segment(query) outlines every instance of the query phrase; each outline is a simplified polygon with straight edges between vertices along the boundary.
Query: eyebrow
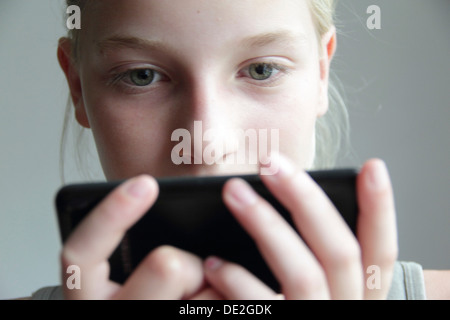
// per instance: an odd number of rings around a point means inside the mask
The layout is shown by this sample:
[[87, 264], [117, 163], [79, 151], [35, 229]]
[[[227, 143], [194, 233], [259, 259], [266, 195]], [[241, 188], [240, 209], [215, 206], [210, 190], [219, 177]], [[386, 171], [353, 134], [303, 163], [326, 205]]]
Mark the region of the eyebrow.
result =
[[[243, 47], [249, 49], [262, 48], [271, 45], [279, 45], [288, 46], [293, 45], [294, 42], [300, 40], [300, 44], [306, 44], [308, 39], [304, 33], [293, 33], [282, 29], [281, 31], [269, 32], [247, 37], [243, 39], [239, 42], [239, 47]], [[106, 39], [99, 41], [97, 45], [101, 53], [109, 50], [121, 48], [129, 48], [139, 50], [157, 50], [159, 51], [170, 50], [170, 47], [165, 43], [161, 41], [142, 38], [124, 35], [114, 35]]]
[[106, 51], [119, 48], [128, 48], [140, 50], [148, 49], [159, 50], [163, 49], [167, 47], [163, 42], [157, 40], [153, 40], [136, 37], [132, 36], [118, 35], [114, 35], [109, 38], [102, 40], [97, 43], [97, 47], [98, 47], [101, 53], [103, 53]]
[[300, 40], [300, 43], [306, 44], [308, 39], [304, 33], [293, 33], [289, 31], [285, 30], [280, 30], [280, 31], [264, 33], [253, 36], [247, 37], [242, 40], [241, 44], [247, 48], [259, 48], [267, 46], [276, 44], [288, 46], [293, 44], [296, 41]]

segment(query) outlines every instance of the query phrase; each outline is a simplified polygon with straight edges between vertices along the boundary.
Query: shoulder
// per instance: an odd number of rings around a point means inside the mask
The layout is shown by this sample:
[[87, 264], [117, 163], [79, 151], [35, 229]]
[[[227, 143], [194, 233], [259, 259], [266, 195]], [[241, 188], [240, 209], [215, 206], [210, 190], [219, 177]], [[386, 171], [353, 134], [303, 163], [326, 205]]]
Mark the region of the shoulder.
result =
[[422, 300], [426, 299], [426, 292], [423, 271], [422, 266], [419, 264], [414, 262], [400, 261], [396, 261], [393, 272], [393, 276], [390, 289], [387, 298], [389, 300]]
[[423, 272], [427, 298], [433, 300], [450, 300], [450, 270], [424, 270]]
[[388, 299], [395, 300], [421, 300], [425, 299], [434, 300], [450, 300], [450, 270], [424, 270], [420, 264], [412, 262], [399, 261], [395, 263], [393, 278], [388, 296]]

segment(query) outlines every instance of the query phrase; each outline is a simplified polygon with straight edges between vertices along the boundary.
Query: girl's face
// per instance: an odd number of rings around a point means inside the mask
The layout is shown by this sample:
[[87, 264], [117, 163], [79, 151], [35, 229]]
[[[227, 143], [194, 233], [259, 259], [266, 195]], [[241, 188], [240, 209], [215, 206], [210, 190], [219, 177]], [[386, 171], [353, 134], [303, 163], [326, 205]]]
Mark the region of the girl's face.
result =
[[[329, 64], [334, 51], [335, 36], [334, 29], [319, 44], [307, 0], [278, 1], [252, 0], [241, 1], [203, 0], [163, 1], [156, 0], [112, 0], [108, 1], [91, 1], [82, 17], [79, 64], [69, 77], [78, 123], [92, 129], [105, 174], [108, 179], [122, 179], [144, 173], [156, 176], [181, 175], [215, 175], [256, 172], [258, 167], [247, 154], [244, 162], [235, 160], [246, 146], [252, 154], [258, 150], [242, 143], [235, 143], [242, 132], [255, 134], [261, 138], [259, 148], [268, 148], [283, 153], [305, 168], [311, 166], [314, 156], [315, 121], [326, 112], [328, 106], [327, 89]], [[212, 154], [217, 158], [211, 166], [201, 155]], [[190, 164], [175, 164], [174, 155], [177, 160], [181, 157]], [[210, 129], [214, 129], [212, 137], [204, 134]], [[173, 132], [185, 134], [172, 139]], [[326, 53], [321, 58], [319, 46]], [[265, 134], [268, 145], [263, 140]]]

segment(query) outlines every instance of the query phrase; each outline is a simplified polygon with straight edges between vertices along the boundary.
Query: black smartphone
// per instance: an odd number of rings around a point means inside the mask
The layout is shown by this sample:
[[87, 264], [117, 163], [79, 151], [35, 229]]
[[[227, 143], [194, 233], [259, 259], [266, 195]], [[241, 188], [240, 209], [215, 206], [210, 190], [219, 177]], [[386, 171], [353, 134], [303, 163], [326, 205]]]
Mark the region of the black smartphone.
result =
[[[139, 263], [150, 251], [162, 245], [170, 245], [193, 253], [203, 258], [214, 255], [242, 265], [277, 292], [279, 292], [279, 284], [268, 267], [253, 241], [231, 214], [223, 203], [221, 196], [223, 185], [231, 176], [214, 177], [174, 177], [157, 179], [160, 191], [158, 198], [152, 207], [127, 233], [109, 260], [111, 270], [110, 279], [119, 283], [123, 283]], [[56, 197], [56, 205], [61, 236], [63, 243], [75, 227], [102, 199], [123, 181], [112, 182], [92, 183], [67, 185], [61, 188]], [[354, 233], [356, 232], [357, 206], [355, 184], [357, 169], [339, 169], [308, 172], [326, 193]], [[258, 175], [244, 175], [239, 177], [245, 180], [262, 196], [293, 226], [293, 222], [289, 213], [266, 188]]]

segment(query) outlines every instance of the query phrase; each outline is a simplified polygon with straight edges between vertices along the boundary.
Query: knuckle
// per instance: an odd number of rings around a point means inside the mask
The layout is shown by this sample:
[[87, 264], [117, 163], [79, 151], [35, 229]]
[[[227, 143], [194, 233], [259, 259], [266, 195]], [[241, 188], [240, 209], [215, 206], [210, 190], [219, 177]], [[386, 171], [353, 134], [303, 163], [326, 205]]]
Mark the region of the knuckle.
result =
[[390, 266], [394, 264], [397, 261], [398, 257], [398, 246], [396, 245], [394, 246], [392, 246], [387, 250], [383, 253], [380, 263], [383, 266]]
[[221, 284], [227, 286], [225, 287], [230, 287], [234, 284], [238, 282], [242, 279], [245, 272], [244, 268], [236, 264], [228, 262], [225, 262], [221, 268], [219, 268], [215, 274], [217, 280], [218, 279], [219, 280]]
[[281, 230], [285, 225], [285, 221], [279, 214], [275, 214], [272, 207], [264, 200], [260, 200], [257, 204], [254, 205], [253, 210], [249, 212], [249, 216], [254, 212], [253, 217], [258, 219], [261, 227], [271, 228], [267, 230]]
[[370, 205], [374, 208], [377, 208], [377, 210], [382, 211], [390, 212], [391, 211], [395, 212], [394, 199], [393, 191], [391, 187], [389, 186], [385, 186], [377, 190], [371, 190], [371, 196], [370, 196], [368, 201]]
[[318, 188], [315, 187], [310, 181], [303, 179], [297, 174], [291, 177], [290, 177], [288, 183], [287, 181], [288, 186], [291, 190], [295, 190], [295, 193], [297, 196], [298, 201], [301, 201], [301, 199], [316, 199], [318, 194]]
[[135, 219], [131, 217], [136, 217], [136, 210], [140, 204], [138, 202], [134, 201], [123, 192], [119, 189], [114, 191], [98, 205], [97, 205], [92, 213], [95, 217], [95, 220], [99, 221], [103, 224], [115, 229], [117, 228], [122, 229], [129, 225], [130, 221]]
[[121, 192], [113, 192], [110, 196], [103, 201], [97, 208], [100, 213], [102, 217], [110, 222], [114, 222], [114, 221], [123, 219], [123, 210], [129, 208], [132, 203], [129, 198]]
[[303, 295], [309, 295], [313, 293], [321, 292], [326, 284], [324, 272], [317, 270], [309, 270], [307, 271], [299, 272], [289, 278], [289, 287], [290, 287], [297, 292]]
[[360, 247], [356, 241], [352, 241], [344, 246], [342, 246], [335, 248], [329, 258], [329, 263], [331, 268], [336, 269], [347, 269], [356, 264], [361, 264], [361, 256], [362, 256]]
[[60, 261], [62, 266], [64, 270], [68, 268], [69, 266], [78, 264], [77, 261], [75, 250], [74, 250], [70, 247], [66, 245], [67, 246], [64, 246], [60, 253]]
[[164, 281], [178, 281], [183, 271], [183, 265], [181, 257], [179, 251], [172, 247], [168, 246], [162, 246], [154, 250], [153, 250], [145, 261], [146, 266], [161, 279]]

